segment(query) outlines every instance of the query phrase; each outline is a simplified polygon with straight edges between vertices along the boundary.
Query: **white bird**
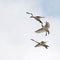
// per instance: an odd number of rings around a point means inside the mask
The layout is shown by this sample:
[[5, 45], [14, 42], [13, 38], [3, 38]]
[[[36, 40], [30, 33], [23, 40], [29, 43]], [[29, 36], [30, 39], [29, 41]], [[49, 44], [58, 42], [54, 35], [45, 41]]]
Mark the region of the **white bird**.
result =
[[46, 21], [46, 24], [43, 26], [42, 24], [42, 28], [39, 29], [35, 31], [37, 33], [46, 32], [46, 37], [48, 32], [48, 35], [50, 33], [49, 30], [50, 26], [49, 22]]
[[33, 18], [38, 21], [43, 25], [43, 22], [39, 19], [44, 18], [46, 17], [37, 16], [33, 16], [34, 15], [32, 13], [26, 12], [27, 14], [31, 14], [32, 16], [30, 18]]
[[39, 42], [38, 42], [33, 39], [30, 39], [38, 44], [35, 45], [35, 47], [37, 47], [42, 46], [46, 48], [47, 50], [49, 46], [45, 44], [47, 43], [43, 41]]

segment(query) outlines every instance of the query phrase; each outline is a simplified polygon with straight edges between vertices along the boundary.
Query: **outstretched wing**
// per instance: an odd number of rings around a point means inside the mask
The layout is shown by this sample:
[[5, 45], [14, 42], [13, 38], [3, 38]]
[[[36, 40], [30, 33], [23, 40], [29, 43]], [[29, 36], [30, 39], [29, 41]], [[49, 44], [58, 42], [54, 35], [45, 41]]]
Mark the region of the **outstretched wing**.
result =
[[37, 43], [40, 43], [38, 42], [33, 39], [30, 39], [33, 41]]
[[30, 14], [33, 16], [33, 14], [28, 12], [25, 13]]
[[36, 18], [44, 18], [46, 17], [36, 16]]
[[40, 28], [42, 29], [39, 29], [34, 32], [39, 33], [45, 32], [44, 28]]
[[50, 26], [49, 22], [46, 21], [46, 25], [45, 26], [49, 28], [50, 28]]
[[49, 46], [47, 45], [43, 45], [47, 50]]
[[39, 43], [37, 44], [33, 47], [38, 47], [42, 45]]

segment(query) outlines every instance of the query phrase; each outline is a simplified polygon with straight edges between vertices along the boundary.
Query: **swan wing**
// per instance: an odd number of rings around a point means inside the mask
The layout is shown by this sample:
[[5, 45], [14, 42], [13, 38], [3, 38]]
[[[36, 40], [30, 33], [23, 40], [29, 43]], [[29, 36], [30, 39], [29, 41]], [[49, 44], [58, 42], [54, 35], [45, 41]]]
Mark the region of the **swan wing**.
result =
[[42, 29], [39, 29], [34, 32], [39, 33], [45, 32], [44, 28], [40, 28]]
[[44, 25], [48, 28], [50, 28], [50, 23], [46, 21], [46, 25]]
[[30, 39], [33, 41], [37, 43], [40, 43], [38, 42], [33, 39]]
[[41, 44], [39, 43], [34, 46], [37, 47], [41, 46]]

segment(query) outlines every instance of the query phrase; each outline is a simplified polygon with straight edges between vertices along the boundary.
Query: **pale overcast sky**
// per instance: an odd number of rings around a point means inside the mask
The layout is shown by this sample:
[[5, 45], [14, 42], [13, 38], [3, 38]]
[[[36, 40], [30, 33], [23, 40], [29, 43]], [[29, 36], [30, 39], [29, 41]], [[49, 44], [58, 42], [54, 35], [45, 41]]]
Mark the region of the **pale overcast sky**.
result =
[[[60, 60], [60, 39], [59, 41], [60, 37], [60, 17], [59, 19], [60, 13], [60, 7], [59, 9], [60, 3], [59, 3], [60, 1], [58, 0], [53, 1], [51, 0], [35, 0], [37, 1], [33, 0], [0, 0], [0, 60]], [[45, 16], [44, 20], [43, 18], [42, 20], [45, 25], [45, 23], [47, 20], [50, 24], [50, 34], [47, 36], [45, 36], [45, 33], [42, 33], [38, 34], [34, 32], [36, 30], [40, 28], [41, 28], [41, 24], [35, 20], [33, 19], [28, 18], [31, 16], [26, 14], [27, 10], [28, 12], [32, 12], [34, 15], [38, 15]], [[39, 47], [37, 48], [33, 47], [37, 44], [29, 39], [32, 39], [30, 38], [36, 39], [34, 40], [39, 41], [43, 40], [48, 42], [46, 43], [50, 46], [47, 50], [43, 47]]]

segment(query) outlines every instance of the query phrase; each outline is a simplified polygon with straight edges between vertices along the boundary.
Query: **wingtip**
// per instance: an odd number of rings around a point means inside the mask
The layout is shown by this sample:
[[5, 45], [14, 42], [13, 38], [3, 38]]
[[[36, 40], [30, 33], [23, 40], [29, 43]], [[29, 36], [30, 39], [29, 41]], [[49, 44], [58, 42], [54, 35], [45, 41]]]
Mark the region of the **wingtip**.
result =
[[38, 31], [35, 31], [36, 34]]
[[39, 31], [35, 31], [35, 33], [41, 33]]
[[25, 13], [29, 14], [29, 12], [27, 12]]
[[29, 39], [33, 41], [35, 40], [33, 39]]
[[34, 39], [29, 39], [32, 40]]

